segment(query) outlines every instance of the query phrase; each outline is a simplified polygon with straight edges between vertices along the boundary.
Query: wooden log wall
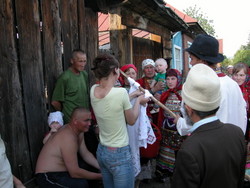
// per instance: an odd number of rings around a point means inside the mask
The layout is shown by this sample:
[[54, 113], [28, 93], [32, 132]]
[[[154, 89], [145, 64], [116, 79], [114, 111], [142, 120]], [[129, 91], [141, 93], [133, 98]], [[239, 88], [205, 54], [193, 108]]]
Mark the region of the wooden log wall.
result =
[[122, 16], [122, 24], [126, 25], [128, 27], [135, 28], [143, 30], [148, 31], [151, 33], [161, 36], [162, 39], [161, 44], [162, 42], [163, 52], [162, 57], [166, 58], [167, 57], [172, 57], [171, 51], [172, 46], [171, 39], [171, 33], [169, 29], [158, 24], [153, 21], [146, 18], [134, 12], [132, 12], [128, 10], [123, 9], [120, 11]]
[[153, 59], [154, 61], [159, 58], [164, 56], [163, 55], [162, 50], [163, 52], [162, 45], [163, 44], [154, 41], [141, 38], [133, 37], [133, 60], [134, 64], [137, 68], [138, 69], [138, 73], [137, 77], [140, 78], [141, 78], [143, 74], [142, 69], [142, 61], [149, 58], [149, 59]]
[[121, 10], [122, 9], [118, 8], [117, 9], [113, 9], [113, 11], [111, 11], [110, 18], [110, 46], [111, 50], [114, 54], [120, 63], [120, 66], [133, 63], [132, 60], [133, 54], [132, 56], [133, 51], [132, 38], [132, 29], [122, 24]]
[[92, 63], [94, 59], [97, 55], [98, 54], [98, 50], [97, 50], [99, 46], [98, 45], [98, 17], [97, 13], [93, 12], [91, 9], [87, 8], [85, 10], [86, 18], [85, 16], [86, 29], [86, 33], [84, 33], [85, 38], [86, 36], [86, 41], [87, 41], [85, 46], [86, 48], [85, 50], [87, 54], [88, 64], [86, 65], [86, 69], [89, 73], [89, 75], [90, 81], [89, 79], [90, 85], [93, 85], [95, 82], [95, 80], [93, 72], [91, 71]]
[[[50, 102], [53, 89], [57, 78], [69, 65], [69, 60], [73, 49], [80, 48], [87, 52], [88, 63], [87, 70], [90, 70], [92, 60], [97, 55], [98, 41], [97, 13], [88, 8], [85, 8], [84, 0], [72, 0], [68, 1], [52, 0], [24, 0], [22, 1], [0, 0], [0, 13], [1, 17], [0, 24], [0, 108], [0, 131], [1, 137], [5, 142], [8, 157], [12, 167], [13, 174], [20, 178], [24, 182], [30, 181], [34, 176], [35, 164], [42, 145], [42, 140], [48, 128], [47, 121], [48, 114], [51, 110]], [[90, 80], [94, 79], [90, 76]]]
[[0, 26], [0, 81], [0, 129], [1, 138], [5, 141], [5, 146], [7, 151], [8, 157], [13, 168], [14, 174], [20, 177], [22, 171], [27, 171], [27, 177], [31, 177], [32, 168], [29, 149], [29, 144], [27, 136], [26, 118], [25, 117], [22, 84], [20, 69], [18, 50], [16, 47], [17, 44], [15, 18], [12, 1], [8, 0], [9, 1], [0, 1], [0, 13], [1, 17]]
[[41, 38], [40, 26], [39, 5], [38, 1], [23, 0], [25, 1], [16, 1], [15, 5], [16, 21], [18, 36], [18, 44], [17, 49], [19, 53], [19, 63], [20, 80], [22, 87], [23, 105], [26, 128], [26, 133], [28, 141], [29, 149], [29, 153], [31, 165], [31, 169], [35, 168], [36, 159], [42, 145], [41, 142], [43, 136], [41, 133], [45, 132], [46, 118], [46, 106], [44, 85], [43, 72]]

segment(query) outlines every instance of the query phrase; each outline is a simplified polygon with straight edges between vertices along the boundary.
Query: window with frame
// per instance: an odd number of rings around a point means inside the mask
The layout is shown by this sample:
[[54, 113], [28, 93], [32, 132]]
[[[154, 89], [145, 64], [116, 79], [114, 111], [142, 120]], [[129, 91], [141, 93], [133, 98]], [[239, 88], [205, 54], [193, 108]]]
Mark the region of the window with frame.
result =
[[176, 70], [177, 69], [180, 71], [182, 71], [183, 67], [182, 63], [181, 48], [178, 46], [174, 46], [174, 56], [175, 60], [174, 61], [176, 66]]
[[[192, 67], [191, 63], [190, 65], [191, 59], [189, 55], [188, 58], [188, 65], [190, 69]], [[188, 49], [192, 44], [192, 43], [188, 41], [187, 43]]]

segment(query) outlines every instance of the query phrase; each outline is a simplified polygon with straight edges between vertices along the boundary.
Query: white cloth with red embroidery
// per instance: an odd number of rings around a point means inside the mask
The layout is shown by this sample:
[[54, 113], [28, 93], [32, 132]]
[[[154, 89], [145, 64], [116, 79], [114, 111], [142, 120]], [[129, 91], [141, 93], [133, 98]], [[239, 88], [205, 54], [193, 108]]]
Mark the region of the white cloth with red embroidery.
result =
[[[129, 125], [127, 127], [129, 138], [129, 142], [131, 150], [132, 155], [132, 159], [134, 167], [135, 176], [137, 176], [141, 170], [140, 161], [140, 152], [139, 148], [142, 147], [147, 148], [147, 144], [152, 144], [156, 141], [156, 137], [153, 130], [148, 117], [146, 113], [146, 110], [147, 106], [142, 106], [141, 104], [140, 108], [140, 112], [136, 122], [133, 126]], [[131, 88], [130, 86], [129, 94], [135, 91], [139, 88], [140, 84], [136, 82], [132, 79], [128, 78]], [[149, 97], [152, 96], [147, 89], [146, 91], [145, 89], [145, 97]], [[134, 105], [136, 98], [135, 98], [130, 101], [132, 105]]]

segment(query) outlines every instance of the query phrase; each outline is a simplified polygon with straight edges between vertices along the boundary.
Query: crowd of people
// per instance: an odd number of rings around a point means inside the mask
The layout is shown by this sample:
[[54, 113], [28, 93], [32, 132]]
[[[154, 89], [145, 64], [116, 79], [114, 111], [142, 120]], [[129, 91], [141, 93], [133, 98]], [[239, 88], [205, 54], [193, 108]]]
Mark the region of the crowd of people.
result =
[[[160, 58], [155, 60], [151, 59], [142, 60], [141, 68], [131, 64], [121, 66], [115, 57], [109, 54], [100, 54], [93, 61], [92, 70], [97, 80], [96, 84], [89, 86], [88, 75], [85, 69], [87, 57], [83, 51], [79, 49], [72, 51], [71, 66], [61, 74], [56, 83], [52, 98], [52, 105], [55, 111], [50, 113], [48, 117], [48, 123], [50, 130], [45, 136], [43, 141], [44, 145], [38, 157], [35, 172], [38, 187], [86, 187], [125, 188], [139, 187], [140, 181], [146, 182], [153, 178], [151, 173], [155, 173], [156, 181], [163, 182], [170, 181], [173, 188], [193, 187], [243, 187], [245, 174], [250, 175], [250, 158], [249, 143], [250, 139], [249, 122], [250, 112], [249, 108], [250, 94], [249, 69], [247, 65], [241, 62], [229, 67], [226, 74], [217, 70], [217, 64], [225, 58], [220, 54], [218, 41], [212, 36], [202, 34], [197, 36], [190, 47], [186, 49], [190, 57], [192, 66], [184, 83], [180, 70], [172, 69], [168, 59]], [[13, 178], [19, 183], [11, 173], [8, 161], [5, 156], [6, 172], [5, 182], [13, 186]], [[153, 98], [157, 100], [173, 113], [166, 111], [154, 102]], [[5, 154], [5, 148], [0, 138], [0, 152]], [[138, 79], [138, 67], [142, 70], [143, 76]], [[0, 171], [0, 181], [3, 176], [4, 172]], [[155, 160], [155, 168], [152, 167], [152, 160]]]
[[[172, 68], [167, 60], [163, 58], [159, 58], [155, 61], [151, 59], [142, 60], [142, 67], [143, 76], [138, 79], [138, 68], [131, 64], [120, 66], [116, 58], [109, 54], [101, 54], [94, 59], [92, 70], [98, 82], [89, 89], [87, 73], [84, 69], [86, 62], [86, 54], [80, 50], [74, 50], [72, 54], [71, 65], [58, 79], [52, 98], [52, 104], [57, 112], [51, 112], [48, 121], [51, 131], [46, 135], [43, 147], [37, 161], [36, 176], [39, 187], [115, 187], [137, 187], [143, 181], [152, 179], [152, 170], [158, 182], [164, 182], [170, 179], [172, 187], [219, 187], [225, 185], [229, 187], [239, 187], [243, 185], [245, 172], [248, 168], [247, 163], [247, 143], [249, 138], [248, 123], [248, 88], [246, 84], [248, 69], [243, 62], [234, 66], [230, 77], [216, 69], [218, 63], [223, 61], [223, 55], [218, 53], [218, 40], [208, 35], [198, 35], [186, 51], [190, 54], [192, 68], [183, 84], [181, 72]], [[91, 141], [87, 142], [84, 138], [90, 130], [94, 130], [95, 136], [98, 140], [94, 147]], [[173, 114], [161, 108], [149, 98], [153, 97], [167, 107]], [[152, 167], [152, 160], [155, 160], [155, 168]], [[91, 153], [88, 148], [92, 148]]]

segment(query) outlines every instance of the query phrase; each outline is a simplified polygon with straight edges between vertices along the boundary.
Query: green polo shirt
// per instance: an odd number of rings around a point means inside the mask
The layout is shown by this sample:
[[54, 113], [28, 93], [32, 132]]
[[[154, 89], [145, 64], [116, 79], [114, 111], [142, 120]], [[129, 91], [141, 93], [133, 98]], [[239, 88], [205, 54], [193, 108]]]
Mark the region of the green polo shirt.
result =
[[82, 71], [79, 75], [75, 74], [69, 69], [68, 69], [62, 73], [59, 77], [56, 84], [53, 94], [52, 99], [52, 101], [60, 101], [62, 104], [62, 113], [64, 114], [63, 118], [65, 124], [69, 122], [71, 114], [74, 108], [81, 106], [82, 107], [89, 108], [89, 101], [88, 80], [88, 76], [86, 71]]

